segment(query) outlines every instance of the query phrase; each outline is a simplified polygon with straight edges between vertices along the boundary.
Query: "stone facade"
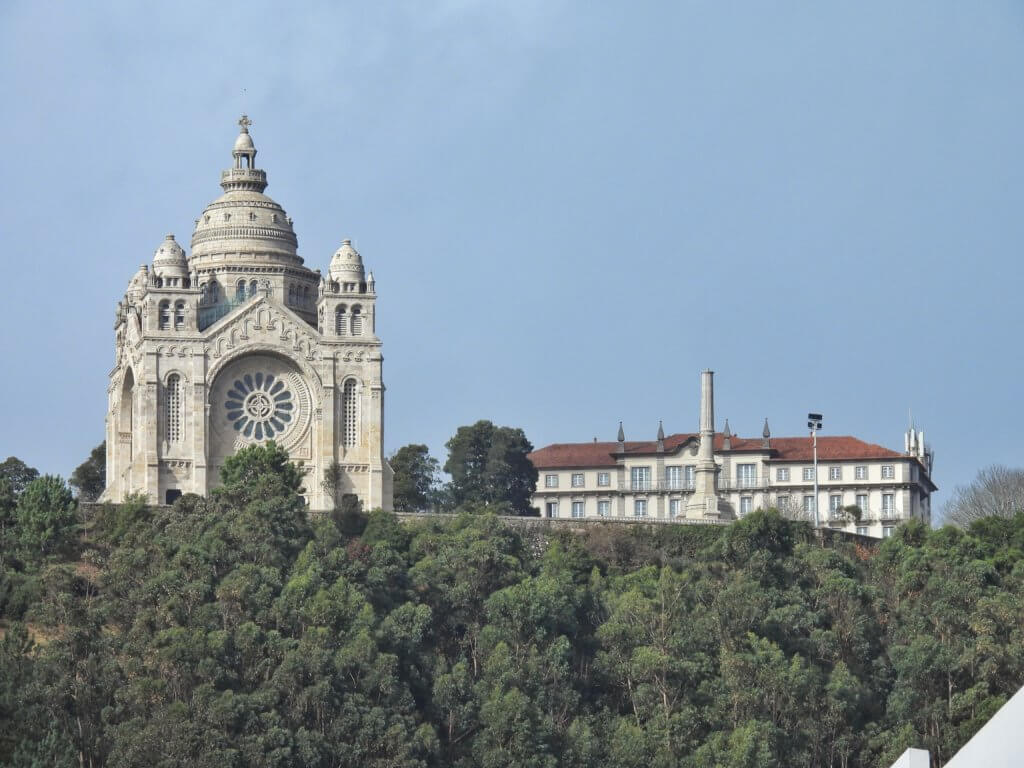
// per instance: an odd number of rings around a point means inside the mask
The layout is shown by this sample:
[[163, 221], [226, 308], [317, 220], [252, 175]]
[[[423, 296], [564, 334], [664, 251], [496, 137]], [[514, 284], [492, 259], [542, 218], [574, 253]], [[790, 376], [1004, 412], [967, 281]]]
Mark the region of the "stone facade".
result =
[[[115, 363], [108, 388], [106, 501], [118, 501], [130, 493], [143, 493], [154, 503], [167, 503], [186, 491], [204, 495], [217, 484], [223, 460], [245, 445], [274, 439], [307, 472], [306, 499], [313, 509], [330, 508], [333, 496], [356, 495], [365, 509], [392, 507], [392, 472], [383, 456], [383, 394], [381, 341], [375, 334], [376, 289], [372, 273], [366, 274], [360, 255], [346, 239], [331, 260], [327, 276], [303, 266], [291, 220], [277, 203], [265, 195], [266, 173], [255, 167], [256, 150], [243, 115], [231, 166], [220, 175], [224, 194], [208, 205], [196, 222], [189, 257], [170, 234], [157, 249], [151, 266], [143, 264], [130, 282], [115, 317]], [[336, 462], [342, 470], [339, 489], [324, 489], [325, 471]]]
[[[817, 475], [818, 525], [874, 537], [888, 537], [901, 521], [910, 519], [931, 520], [930, 495], [936, 488], [931, 479], [933, 455], [921, 432], [911, 427], [906, 434], [902, 453], [846, 436], [817, 436], [817, 469], [815, 470], [812, 437], [772, 437], [766, 420], [760, 437], [742, 438], [732, 434], [727, 423], [721, 433], [714, 430], [713, 380], [710, 370], [702, 374], [699, 432], [665, 435], [660, 424], [655, 441], [627, 442], [621, 423], [616, 442], [566, 443], [549, 445], [529, 455], [538, 472], [538, 484], [531, 503], [546, 517], [609, 518], [649, 518], [668, 521], [731, 521], [759, 508], [777, 507], [790, 516], [814, 521], [815, 471]], [[857, 506], [859, 519], [846, 508]]]

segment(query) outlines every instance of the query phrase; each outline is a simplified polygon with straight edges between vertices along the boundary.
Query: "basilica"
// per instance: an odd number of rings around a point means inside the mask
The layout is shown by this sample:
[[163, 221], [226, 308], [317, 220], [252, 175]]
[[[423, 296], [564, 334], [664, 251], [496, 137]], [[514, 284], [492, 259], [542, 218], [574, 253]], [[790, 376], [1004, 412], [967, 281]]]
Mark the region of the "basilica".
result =
[[305, 493], [311, 509], [327, 509], [347, 495], [358, 498], [364, 509], [392, 507], [392, 472], [383, 455], [383, 395], [381, 342], [375, 331], [376, 288], [372, 272], [365, 272], [361, 256], [347, 239], [332, 256], [326, 276], [303, 265], [291, 219], [277, 202], [265, 195], [268, 174], [257, 166], [249, 119], [243, 115], [232, 153], [232, 166], [220, 173], [223, 193], [207, 206], [195, 223], [189, 255], [171, 234], [157, 247], [151, 264], [143, 264], [131, 279], [115, 316], [115, 364], [110, 374], [106, 423], [107, 485], [103, 500], [119, 501], [129, 494], [142, 493], [153, 503], [170, 503], [183, 493], [205, 494], [219, 483], [219, 469], [226, 458], [244, 446], [272, 440], [286, 449], [293, 461], [306, 472]]

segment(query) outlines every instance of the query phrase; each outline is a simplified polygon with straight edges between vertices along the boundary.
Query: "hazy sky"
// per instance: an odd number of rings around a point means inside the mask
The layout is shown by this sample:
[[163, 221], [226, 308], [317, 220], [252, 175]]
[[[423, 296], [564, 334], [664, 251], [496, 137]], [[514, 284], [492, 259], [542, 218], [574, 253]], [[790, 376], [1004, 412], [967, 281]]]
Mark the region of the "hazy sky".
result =
[[1022, 465], [1021, 242], [1024, 237], [1024, 3], [1005, 2], [559, 2], [552, 0], [338, 3], [7, 3], [0, 4], [0, 161], [3, 274], [0, 456], [14, 454], [45, 471], [68, 474], [102, 438], [115, 306], [133, 273], [171, 231], [187, 246], [195, 218], [219, 192], [241, 112], [248, 112], [269, 192], [292, 215], [306, 265], [324, 269], [341, 240], [350, 236], [377, 278], [379, 333], [384, 342], [387, 453], [409, 442], [426, 442], [443, 462], [445, 442], [458, 426], [483, 418], [523, 428], [534, 444], [613, 438], [620, 418], [629, 439], [653, 439], [660, 418], [668, 432], [696, 430], [700, 369], [716, 370], [716, 411], [740, 436], [759, 434], [766, 415], [776, 435], [802, 434], [808, 409], [825, 413], [825, 434], [851, 434], [901, 450], [909, 409], [936, 451], [937, 503], [989, 463]]

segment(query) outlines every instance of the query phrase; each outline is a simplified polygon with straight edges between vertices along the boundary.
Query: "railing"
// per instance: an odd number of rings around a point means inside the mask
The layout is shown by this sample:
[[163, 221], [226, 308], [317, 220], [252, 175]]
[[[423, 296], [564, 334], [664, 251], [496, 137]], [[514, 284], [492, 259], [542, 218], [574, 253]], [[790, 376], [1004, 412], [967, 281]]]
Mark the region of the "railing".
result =
[[767, 487], [766, 478], [756, 476], [748, 477], [731, 478], [719, 476], [716, 487], [720, 490], [730, 490], [757, 489]]
[[668, 481], [664, 480], [656, 481], [651, 480], [647, 481], [621, 481], [617, 483], [617, 489], [621, 492], [643, 492], [666, 491], [692, 492], [694, 489], [694, 484], [683, 481]]

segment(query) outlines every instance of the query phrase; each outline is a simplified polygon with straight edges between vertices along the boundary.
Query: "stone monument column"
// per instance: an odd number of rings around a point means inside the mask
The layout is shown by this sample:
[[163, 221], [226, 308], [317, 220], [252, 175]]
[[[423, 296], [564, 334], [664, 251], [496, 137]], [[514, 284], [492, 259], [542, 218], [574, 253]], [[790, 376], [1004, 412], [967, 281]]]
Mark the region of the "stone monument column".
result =
[[719, 513], [717, 490], [716, 486], [718, 469], [714, 459], [714, 435], [713, 372], [705, 369], [701, 375], [700, 438], [695, 475], [695, 489], [687, 506], [686, 517], [717, 517]]

